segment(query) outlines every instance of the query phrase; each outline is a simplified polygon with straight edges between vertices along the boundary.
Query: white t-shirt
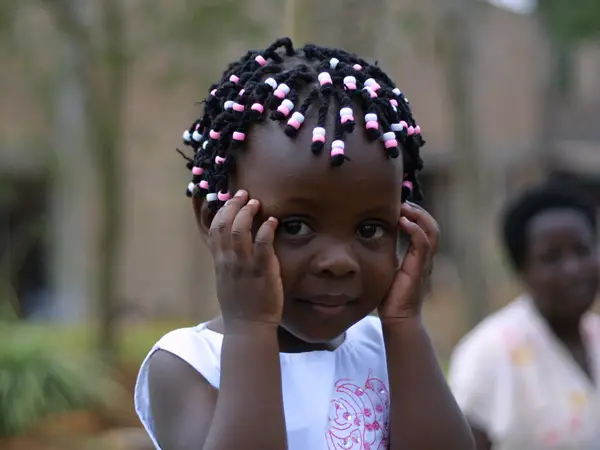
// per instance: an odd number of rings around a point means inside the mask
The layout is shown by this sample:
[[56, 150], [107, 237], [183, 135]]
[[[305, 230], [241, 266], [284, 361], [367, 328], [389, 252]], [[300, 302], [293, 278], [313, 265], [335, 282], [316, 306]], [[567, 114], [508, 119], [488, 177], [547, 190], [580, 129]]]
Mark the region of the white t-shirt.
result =
[[487, 433], [495, 450], [545, 450], [549, 449], [572, 450], [600, 449], [600, 329], [600, 317], [589, 312], [582, 321], [582, 330], [590, 360], [590, 366], [595, 379], [593, 383], [574, 360], [564, 345], [555, 337], [529, 298], [523, 296], [484, 320], [459, 343], [451, 359], [449, 383], [458, 402], [469, 421]]
[[[340, 449], [363, 450], [386, 450], [389, 437], [389, 387], [384, 345], [380, 321], [377, 317], [368, 316], [350, 328], [347, 332], [345, 341], [335, 351], [319, 351], [304, 353], [281, 353], [282, 388], [289, 450], [335, 450]], [[160, 449], [155, 437], [148, 390], [148, 359], [158, 349], [172, 353], [185, 361], [196, 370], [213, 386], [218, 389], [220, 384], [220, 357], [223, 336], [208, 329], [205, 323], [194, 327], [172, 331], [159, 340], [141, 366], [135, 390], [135, 409], [157, 449]]]

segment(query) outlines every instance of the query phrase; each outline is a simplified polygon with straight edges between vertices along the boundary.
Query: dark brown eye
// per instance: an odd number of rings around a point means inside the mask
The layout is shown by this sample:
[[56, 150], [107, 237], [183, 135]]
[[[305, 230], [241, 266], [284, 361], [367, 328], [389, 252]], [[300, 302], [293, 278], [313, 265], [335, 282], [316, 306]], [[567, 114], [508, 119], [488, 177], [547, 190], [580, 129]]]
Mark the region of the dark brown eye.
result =
[[375, 224], [367, 224], [360, 227], [357, 232], [360, 238], [368, 240], [377, 240], [382, 238], [385, 234], [385, 230], [382, 226]]

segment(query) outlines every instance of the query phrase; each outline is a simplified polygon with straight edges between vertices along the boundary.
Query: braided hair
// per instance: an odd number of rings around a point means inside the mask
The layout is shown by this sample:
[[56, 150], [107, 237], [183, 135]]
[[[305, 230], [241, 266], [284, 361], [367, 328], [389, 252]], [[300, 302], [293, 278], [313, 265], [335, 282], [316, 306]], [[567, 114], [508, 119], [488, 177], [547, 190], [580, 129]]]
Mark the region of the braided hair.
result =
[[[372, 65], [349, 52], [309, 44], [299, 49], [295, 49], [290, 38], [280, 38], [263, 51], [249, 51], [240, 60], [229, 65], [219, 82], [212, 85], [204, 102], [204, 113], [183, 134], [183, 143], [193, 149], [193, 157], [177, 150], [187, 161], [187, 167], [193, 174], [186, 192], [188, 196], [204, 196], [211, 210], [216, 212], [230, 197], [228, 179], [233, 170], [236, 150], [243, 150], [243, 145], [252, 124], [262, 122], [266, 117], [286, 124], [284, 133], [293, 139], [300, 129], [309, 108], [318, 108], [317, 126], [312, 130], [312, 152], [317, 156], [324, 150], [326, 141], [326, 120], [334, 103], [338, 109], [329, 152], [332, 167], [338, 167], [350, 159], [344, 154], [344, 137], [355, 129], [354, 107], [359, 106], [364, 114], [366, 133], [370, 141], [381, 139], [383, 149], [389, 158], [397, 158], [403, 149], [404, 175], [402, 187], [402, 200], [421, 200], [421, 191], [417, 176], [423, 165], [419, 150], [424, 144], [420, 128], [413, 119], [408, 100], [376, 63]], [[306, 92], [301, 104], [298, 97]]]

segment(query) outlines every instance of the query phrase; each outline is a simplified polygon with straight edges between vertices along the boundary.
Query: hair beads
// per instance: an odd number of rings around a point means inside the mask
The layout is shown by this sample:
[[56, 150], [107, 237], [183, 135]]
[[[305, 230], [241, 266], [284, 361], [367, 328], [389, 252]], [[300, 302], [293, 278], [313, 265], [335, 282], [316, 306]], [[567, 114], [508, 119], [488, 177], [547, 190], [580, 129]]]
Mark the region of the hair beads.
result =
[[341, 165], [344, 161], [345, 157], [344, 152], [345, 143], [341, 140], [334, 140], [331, 145], [331, 149], [330, 153], [332, 162], [332, 165], [337, 166]]
[[[192, 174], [192, 180], [187, 189], [187, 195], [204, 196], [212, 209], [216, 210], [230, 197], [229, 177], [235, 165], [235, 151], [242, 151], [253, 125], [269, 117], [273, 120], [281, 122], [286, 135], [292, 138], [301, 130], [311, 109], [316, 115], [316, 123], [312, 129], [311, 151], [317, 156], [321, 153], [327, 143], [328, 133], [332, 134], [329, 155], [332, 166], [337, 167], [349, 160], [345, 153], [345, 137], [355, 129], [355, 113], [358, 107], [365, 120], [365, 132], [370, 140], [381, 139], [382, 150], [390, 158], [398, 158], [401, 149], [404, 154], [403, 198], [420, 196], [417, 174], [422, 168], [420, 149], [424, 144], [420, 128], [414, 121], [407, 99], [381, 69], [343, 50], [307, 45], [297, 51], [288, 38], [282, 38], [260, 52], [249, 51], [242, 59], [229, 65], [219, 82], [210, 87], [202, 116], [183, 132], [183, 142], [193, 150], [193, 156], [183, 155]], [[334, 116], [334, 129], [328, 131], [328, 118]]]

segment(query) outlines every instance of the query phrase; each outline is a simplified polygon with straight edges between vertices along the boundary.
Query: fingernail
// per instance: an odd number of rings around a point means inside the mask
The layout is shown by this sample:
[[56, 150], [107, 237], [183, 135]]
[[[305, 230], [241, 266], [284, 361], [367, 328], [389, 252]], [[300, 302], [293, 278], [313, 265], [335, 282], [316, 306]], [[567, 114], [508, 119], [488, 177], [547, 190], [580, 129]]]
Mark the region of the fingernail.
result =
[[235, 197], [241, 197], [245, 195], [246, 193], [246, 191], [244, 190], [238, 190], [235, 195]]
[[254, 205], [258, 204], [258, 201], [255, 199], [251, 199], [248, 201], [248, 205]]

